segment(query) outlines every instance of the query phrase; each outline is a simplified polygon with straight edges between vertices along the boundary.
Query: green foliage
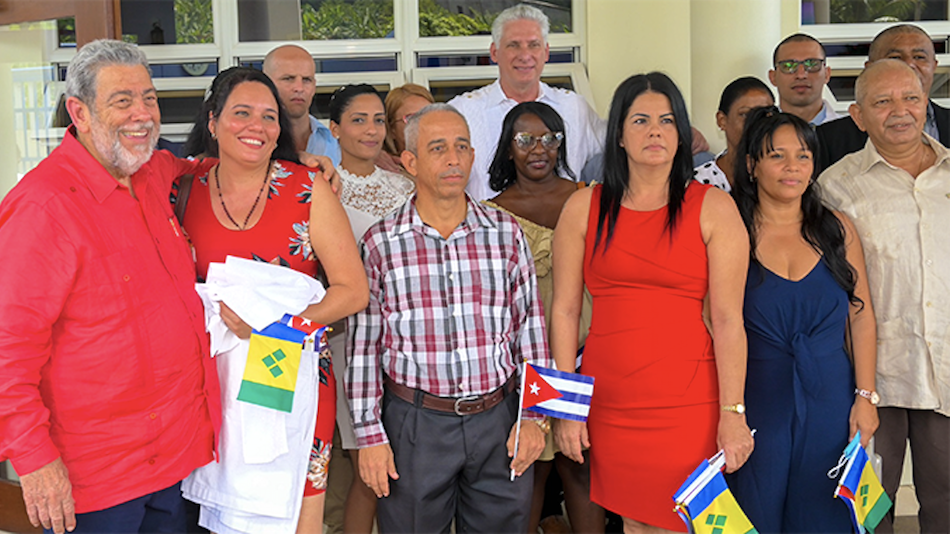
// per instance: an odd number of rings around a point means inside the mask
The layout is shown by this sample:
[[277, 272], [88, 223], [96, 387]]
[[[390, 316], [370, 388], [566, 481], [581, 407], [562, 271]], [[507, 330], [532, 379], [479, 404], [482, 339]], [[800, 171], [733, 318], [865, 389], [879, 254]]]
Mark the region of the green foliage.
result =
[[76, 44], [75, 21], [75, 17], [70, 17], [57, 20], [57, 27], [59, 39], [59, 45], [68, 44]]
[[888, 22], [918, 20], [926, 5], [924, 0], [831, 0], [830, 7], [830, 19], [832, 23]]
[[481, 13], [474, 9], [468, 9], [472, 12], [471, 16], [461, 13], [452, 13], [434, 0], [420, 0], [419, 7], [419, 32], [421, 37], [442, 36], [462, 36], [491, 33], [491, 25], [498, 13]]
[[357, 0], [353, 1], [335, 0], [326, 0], [316, 9], [309, 3], [302, 4], [301, 11], [302, 32], [304, 40], [357, 39], [384, 38], [394, 31], [393, 0]]
[[212, 0], [174, 0], [175, 26], [176, 40], [177, 44], [190, 44], [213, 43], [214, 39], [213, 30]]

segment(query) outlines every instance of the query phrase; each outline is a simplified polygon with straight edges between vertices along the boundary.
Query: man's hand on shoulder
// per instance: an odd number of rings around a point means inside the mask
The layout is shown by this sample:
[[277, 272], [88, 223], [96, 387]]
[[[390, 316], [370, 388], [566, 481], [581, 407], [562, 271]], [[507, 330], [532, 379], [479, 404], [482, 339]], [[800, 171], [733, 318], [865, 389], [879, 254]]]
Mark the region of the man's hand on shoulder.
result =
[[315, 155], [305, 152], [299, 152], [298, 156], [302, 164], [308, 167], [317, 169], [322, 172], [323, 179], [329, 183], [333, 192], [339, 197], [341, 193], [341, 186], [340, 177], [329, 157]]
[[393, 453], [389, 444], [386, 443], [365, 448], [359, 450], [359, 468], [361, 480], [380, 498], [390, 495], [389, 477], [396, 481], [399, 477], [395, 467]]
[[20, 480], [24, 501], [31, 523], [35, 526], [51, 529], [57, 534], [61, 534], [67, 531], [72, 531], [76, 526], [75, 509], [67, 470], [61, 459], [61, 457], [30, 473], [20, 476]]
[[[518, 453], [511, 463], [509, 467], [515, 471], [516, 476], [521, 476], [533, 463], [538, 458], [545, 448], [545, 435], [535, 420], [522, 420], [519, 440]], [[510, 458], [514, 455], [515, 436], [517, 431], [518, 423], [516, 422], [511, 429], [507, 444], [508, 454]]]

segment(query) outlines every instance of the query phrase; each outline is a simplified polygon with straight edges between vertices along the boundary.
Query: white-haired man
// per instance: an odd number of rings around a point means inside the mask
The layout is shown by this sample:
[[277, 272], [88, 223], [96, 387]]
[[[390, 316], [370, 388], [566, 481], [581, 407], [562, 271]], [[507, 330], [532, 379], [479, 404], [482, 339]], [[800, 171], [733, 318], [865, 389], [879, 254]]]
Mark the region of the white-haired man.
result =
[[[856, 125], [870, 137], [863, 150], [847, 155], [820, 176], [826, 202], [850, 216], [859, 232], [865, 252], [869, 285], [877, 324], [877, 391], [856, 390], [856, 394], [879, 406], [880, 427], [875, 435], [875, 449], [883, 458], [883, 487], [893, 501], [899, 486], [907, 440], [912, 451], [914, 483], [920, 507], [918, 515], [921, 533], [950, 532], [950, 335], [950, 314], [946, 305], [950, 297], [950, 252], [945, 235], [950, 223], [950, 151], [925, 132], [928, 100], [919, 77], [908, 64], [897, 59], [884, 59], [870, 64], [856, 81], [856, 101], [849, 110]], [[875, 532], [893, 532], [893, 508]]]
[[499, 78], [490, 85], [458, 96], [449, 102], [464, 115], [470, 126], [475, 158], [467, 191], [476, 200], [484, 200], [494, 195], [489, 186], [488, 169], [493, 158], [505, 115], [519, 102], [538, 101], [548, 104], [560, 114], [565, 124], [569, 167], [578, 177], [590, 157], [602, 152], [605, 132], [605, 124], [583, 97], [574, 92], [549, 86], [541, 81], [541, 75], [549, 56], [548, 34], [549, 24], [547, 16], [539, 9], [520, 3], [501, 12], [493, 22], [490, 52], [492, 60], [498, 64]]
[[187, 527], [179, 484], [192, 470], [213, 460], [214, 427], [221, 422], [217, 373], [210, 358], [202, 304], [194, 290], [195, 275], [191, 252], [169, 204], [170, 182], [192, 165], [153, 148], [159, 136], [159, 110], [145, 55], [134, 45], [104, 40], [83, 45], [67, 68], [66, 107], [73, 122], [60, 146], [23, 179], [0, 204], [0, 244], [5, 260], [0, 272], [0, 452], [0, 460], [9, 459], [20, 476], [25, 504], [32, 523], [57, 532], [181, 532]]

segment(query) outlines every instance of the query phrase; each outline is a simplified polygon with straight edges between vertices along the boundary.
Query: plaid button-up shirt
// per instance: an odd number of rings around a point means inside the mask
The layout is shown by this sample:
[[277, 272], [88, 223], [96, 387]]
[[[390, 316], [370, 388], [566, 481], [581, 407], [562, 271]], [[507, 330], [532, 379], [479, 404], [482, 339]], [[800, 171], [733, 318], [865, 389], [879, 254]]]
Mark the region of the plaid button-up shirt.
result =
[[[446, 239], [420, 219], [413, 196], [403, 207], [370, 228], [363, 237], [361, 251], [371, 291], [368, 308], [350, 318], [346, 388], [358, 444], [362, 448], [389, 442], [380, 419], [384, 373], [397, 383], [443, 397], [463, 397], [488, 393], [504, 385], [524, 361], [547, 367], [554, 366], [547, 345], [542, 308], [537, 291], [533, 260], [524, 235], [516, 221], [505, 213], [479, 205], [467, 197], [468, 209], [465, 220]], [[535, 413], [525, 417], [540, 418]]]

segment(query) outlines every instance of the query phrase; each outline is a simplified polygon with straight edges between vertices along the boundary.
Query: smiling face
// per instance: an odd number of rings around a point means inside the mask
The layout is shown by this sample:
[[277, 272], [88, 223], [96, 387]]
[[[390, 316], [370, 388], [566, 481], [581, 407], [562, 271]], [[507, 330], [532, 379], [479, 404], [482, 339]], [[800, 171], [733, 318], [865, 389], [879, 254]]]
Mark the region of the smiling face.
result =
[[770, 106], [775, 103], [771, 93], [754, 89], [745, 93], [734, 101], [727, 114], [717, 111], [717, 124], [725, 133], [728, 149], [734, 153], [738, 146], [748, 113], [756, 107]]
[[345, 161], [351, 158], [363, 161], [374, 161], [381, 151], [386, 133], [386, 118], [383, 103], [376, 94], [361, 94], [351, 99], [342, 112], [339, 125], [331, 120], [330, 129], [334, 136], [338, 138], [343, 156]]
[[761, 159], [754, 163], [752, 175], [756, 181], [760, 202], [766, 198], [784, 202], [801, 198], [811, 179], [814, 167], [813, 154], [799, 137], [794, 127], [790, 125], [784, 125], [777, 128], [771, 138], [771, 149], [764, 145]]
[[549, 148], [545, 148], [540, 138], [551, 131], [537, 114], [523, 114], [515, 121], [513, 129], [516, 136], [524, 133], [532, 137], [534, 141], [528, 149], [524, 149], [513, 139], [511, 145], [511, 158], [514, 164], [518, 180], [527, 180], [538, 181], [554, 176], [558, 157], [559, 146], [553, 146]]
[[926, 121], [926, 110], [928, 101], [922, 90], [921, 83], [915, 72], [899, 63], [884, 64], [877, 63], [868, 68], [861, 93], [862, 99], [851, 106], [849, 110], [855, 123], [866, 132], [879, 151], [894, 151], [897, 147], [921, 142], [921, 137]]
[[79, 101], [72, 96], [68, 104], [81, 140], [89, 140], [85, 144], [92, 155], [115, 177], [126, 177], [134, 173], [149, 160], [159, 136], [160, 118], [156, 92], [147, 69], [140, 65], [110, 65], [100, 69], [97, 78], [95, 102], [90, 105]]
[[235, 86], [228, 97], [219, 116], [210, 118], [208, 128], [212, 135], [217, 137], [219, 159], [230, 159], [236, 162], [252, 166], [268, 163], [276, 146], [280, 131], [278, 105], [270, 89], [262, 83], [248, 80]]
[[549, 57], [549, 46], [543, 39], [540, 25], [536, 21], [525, 19], [519, 19], [506, 23], [498, 46], [493, 42], [490, 47], [490, 53], [492, 60], [498, 64], [500, 82], [504, 88], [509, 87], [522, 91], [539, 83], [544, 66]]
[[620, 144], [625, 149], [630, 167], [643, 166], [671, 165], [679, 144], [678, 131], [669, 98], [660, 93], [649, 91], [638, 95], [631, 105], [625, 117]]
[[[830, 77], [831, 71], [827, 65], [822, 66], [817, 72], [808, 72], [804, 65], [798, 65], [794, 73], [788, 74], [777, 68], [769, 71], [769, 78], [772, 84], [777, 88], [781, 106], [806, 107], [822, 99], [822, 90]], [[790, 41], [781, 46], [776, 54], [777, 64], [787, 61], [803, 61], [807, 59], [825, 59], [820, 44], [810, 40]]]

